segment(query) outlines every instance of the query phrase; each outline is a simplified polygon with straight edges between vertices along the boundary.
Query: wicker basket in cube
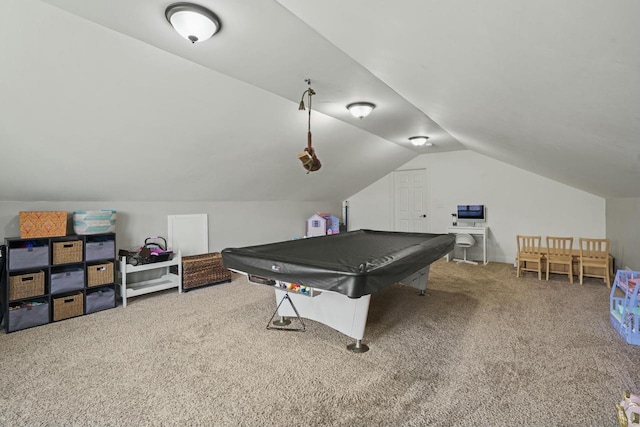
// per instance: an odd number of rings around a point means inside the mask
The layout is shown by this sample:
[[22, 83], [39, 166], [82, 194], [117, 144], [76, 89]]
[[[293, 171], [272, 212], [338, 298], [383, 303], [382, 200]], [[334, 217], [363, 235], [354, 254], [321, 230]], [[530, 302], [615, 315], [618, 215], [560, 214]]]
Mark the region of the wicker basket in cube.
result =
[[39, 272], [17, 275], [13, 276], [9, 276], [9, 300], [13, 301], [15, 300], [37, 296], [44, 295], [45, 293], [45, 282], [44, 277], [45, 275], [43, 271], [37, 271]]
[[75, 240], [73, 241], [69, 241], [53, 242], [53, 265], [82, 262], [83, 260], [83, 240]]
[[53, 298], [53, 320], [56, 321], [82, 315], [84, 314], [84, 307], [83, 292], [57, 298]]
[[212, 253], [182, 257], [182, 264], [183, 270], [182, 272], [183, 290], [187, 290], [192, 288], [229, 281], [231, 280], [231, 272], [224, 267], [221, 254], [217, 252]]
[[102, 264], [87, 265], [87, 287], [93, 287], [113, 283], [114, 281], [114, 270], [112, 261]]

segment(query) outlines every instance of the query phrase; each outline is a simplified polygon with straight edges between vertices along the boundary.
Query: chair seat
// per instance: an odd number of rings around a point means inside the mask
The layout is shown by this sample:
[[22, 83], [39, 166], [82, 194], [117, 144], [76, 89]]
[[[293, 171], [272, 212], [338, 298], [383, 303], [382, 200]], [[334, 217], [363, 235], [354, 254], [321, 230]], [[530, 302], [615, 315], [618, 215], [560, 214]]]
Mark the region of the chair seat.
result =
[[475, 239], [470, 234], [462, 233], [460, 234], [456, 234], [456, 238], [455, 242], [456, 246], [463, 248], [464, 252], [463, 259], [455, 259], [453, 260], [459, 263], [465, 263], [477, 265], [477, 262], [469, 260], [467, 260], [467, 255], [466, 250], [471, 247], [475, 245], [476, 243]]
[[598, 267], [604, 267], [608, 266], [608, 259], [595, 258], [593, 259], [587, 258], [583, 258], [581, 263], [585, 266]]
[[462, 247], [471, 247], [475, 245], [476, 243], [474, 237], [469, 234], [465, 234], [461, 233], [463, 234], [457, 234], [455, 244]]
[[564, 256], [560, 255], [550, 255], [552, 256], [547, 255], [547, 257], [550, 263], [558, 262], [559, 263], [565, 263], [572, 262], [573, 258], [572, 255], [568, 255]]

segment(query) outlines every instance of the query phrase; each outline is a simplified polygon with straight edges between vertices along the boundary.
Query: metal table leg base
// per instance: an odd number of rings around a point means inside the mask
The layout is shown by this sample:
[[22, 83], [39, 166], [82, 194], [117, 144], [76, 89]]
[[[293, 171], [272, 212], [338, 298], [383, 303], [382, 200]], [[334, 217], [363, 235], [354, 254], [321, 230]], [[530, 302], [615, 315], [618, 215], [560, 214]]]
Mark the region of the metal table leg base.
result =
[[[305, 331], [306, 328], [302, 319], [299, 314], [288, 293], [285, 293], [284, 297], [281, 300], [276, 309], [274, 313], [267, 324], [266, 328], [269, 329], [289, 331]], [[290, 325], [291, 321], [282, 315], [280, 320], [273, 321], [277, 314], [280, 307], [285, 300], [289, 302], [295, 313], [298, 320], [299, 320], [302, 327], [300, 328], [288, 328], [283, 326]], [[272, 322], [275, 326], [271, 326]]]
[[273, 320], [272, 324], [278, 326], [286, 326], [290, 324], [292, 322], [284, 316], [281, 316], [279, 320]]
[[369, 347], [365, 344], [362, 343], [362, 340], [358, 339], [355, 343], [349, 344], [347, 345], [347, 349], [355, 353], [363, 353], [368, 351]]

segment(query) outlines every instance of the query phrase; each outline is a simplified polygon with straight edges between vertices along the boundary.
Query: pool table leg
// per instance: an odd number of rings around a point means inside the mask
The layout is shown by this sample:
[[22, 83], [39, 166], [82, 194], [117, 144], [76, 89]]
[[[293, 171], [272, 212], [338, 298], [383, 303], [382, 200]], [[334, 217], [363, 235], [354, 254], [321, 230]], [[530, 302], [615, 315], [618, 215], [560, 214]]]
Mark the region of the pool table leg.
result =
[[401, 281], [404, 284], [415, 288], [419, 290], [419, 296], [425, 296], [427, 287], [430, 269], [430, 264], [422, 269], [412, 274]]
[[[285, 292], [283, 297], [280, 301], [274, 313], [271, 318], [267, 324], [267, 329], [272, 329], [292, 331], [305, 331], [306, 327], [299, 313], [289, 295], [288, 292]], [[291, 323], [291, 321], [284, 316], [280, 316], [280, 320], [273, 320], [278, 313], [278, 311], [285, 300], [288, 300], [290, 305], [294, 312], [301, 325], [301, 328], [292, 329], [290, 328], [284, 328]]]
[[355, 353], [363, 353], [368, 351], [369, 347], [365, 344], [363, 344], [361, 339], [357, 339], [355, 343], [349, 344], [347, 345], [347, 349]]
[[292, 322], [285, 316], [280, 316], [280, 318], [279, 320], [275, 320], [271, 323], [274, 325], [279, 326], [286, 326], [290, 324]]

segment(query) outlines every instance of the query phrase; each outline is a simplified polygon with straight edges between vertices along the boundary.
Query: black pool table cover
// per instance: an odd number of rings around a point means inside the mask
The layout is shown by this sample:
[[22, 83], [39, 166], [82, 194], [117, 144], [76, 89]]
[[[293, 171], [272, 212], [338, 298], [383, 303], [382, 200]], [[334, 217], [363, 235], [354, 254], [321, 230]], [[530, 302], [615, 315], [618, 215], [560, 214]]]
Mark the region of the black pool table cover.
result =
[[227, 248], [222, 250], [223, 263], [226, 268], [266, 278], [301, 284], [310, 287], [338, 292], [352, 298], [358, 298], [364, 295], [376, 293], [424, 268], [453, 250], [456, 236], [448, 234], [393, 232], [369, 230], [358, 230], [345, 233], [238, 248]]

